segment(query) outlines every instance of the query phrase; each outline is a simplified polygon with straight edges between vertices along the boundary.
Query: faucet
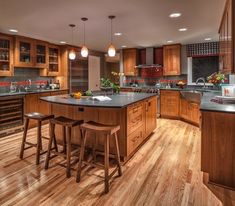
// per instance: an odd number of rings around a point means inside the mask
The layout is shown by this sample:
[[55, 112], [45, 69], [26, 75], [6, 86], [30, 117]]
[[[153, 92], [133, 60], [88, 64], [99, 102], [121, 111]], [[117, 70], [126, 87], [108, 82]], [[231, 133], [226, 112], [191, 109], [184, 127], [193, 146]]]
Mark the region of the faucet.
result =
[[206, 84], [205, 78], [203, 77], [201, 77], [196, 80], [196, 84], [198, 84], [200, 80], [204, 83], [203, 89], [204, 88], [206, 88], [205, 84]]
[[27, 84], [25, 87], [25, 89], [26, 91], [30, 89], [32, 84], [32, 83], [31, 79], [27, 79], [29, 80], [26, 80]]

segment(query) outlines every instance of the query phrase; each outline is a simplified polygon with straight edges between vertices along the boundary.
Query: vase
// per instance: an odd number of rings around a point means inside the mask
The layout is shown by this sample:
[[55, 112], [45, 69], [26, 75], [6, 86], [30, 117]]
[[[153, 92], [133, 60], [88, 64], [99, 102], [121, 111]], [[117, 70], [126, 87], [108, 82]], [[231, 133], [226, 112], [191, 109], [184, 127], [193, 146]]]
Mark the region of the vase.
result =
[[220, 83], [218, 84], [213, 84], [213, 89], [216, 90], [221, 90], [221, 84]]

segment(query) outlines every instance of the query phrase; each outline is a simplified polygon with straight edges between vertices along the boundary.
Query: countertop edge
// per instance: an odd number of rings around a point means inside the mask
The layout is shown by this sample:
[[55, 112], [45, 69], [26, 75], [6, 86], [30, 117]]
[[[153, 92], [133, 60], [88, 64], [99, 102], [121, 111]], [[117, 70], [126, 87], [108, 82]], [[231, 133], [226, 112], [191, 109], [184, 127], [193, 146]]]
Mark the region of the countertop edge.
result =
[[[120, 106], [116, 106], [100, 105], [90, 105], [82, 104], [78, 104], [68, 103], [70, 104], [63, 103], [52, 101], [45, 99], [48, 97], [40, 97], [40, 100], [48, 102], [54, 104], [66, 105], [82, 107], [92, 107], [107, 108], [125, 108], [129, 106], [130, 105], [143, 101], [149, 98], [155, 97], [158, 98], [158, 95], [156, 94], [149, 94], [149, 96], [137, 101], [124, 105]], [[58, 95], [55, 97], [66, 96], [64, 95]]]

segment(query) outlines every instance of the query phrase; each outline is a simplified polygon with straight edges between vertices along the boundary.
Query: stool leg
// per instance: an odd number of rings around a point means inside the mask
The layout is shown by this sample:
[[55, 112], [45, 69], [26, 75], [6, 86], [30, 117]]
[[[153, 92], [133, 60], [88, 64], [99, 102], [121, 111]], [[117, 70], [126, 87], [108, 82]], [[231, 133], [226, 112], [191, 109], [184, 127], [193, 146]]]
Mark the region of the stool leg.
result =
[[71, 127], [68, 127], [67, 129], [67, 133], [66, 138], [67, 136], [66, 143], [67, 141], [66, 147], [67, 145], [66, 151], [67, 149], [66, 154], [66, 162], [67, 160], [66, 175], [68, 179], [71, 175], [71, 164], [70, 166], [71, 160]]
[[66, 130], [65, 126], [62, 127], [63, 139], [63, 151], [65, 155], [66, 153]]
[[85, 147], [87, 135], [87, 132], [83, 131], [82, 130], [81, 141], [81, 147], [80, 151], [79, 160], [77, 172], [76, 182], [80, 182], [81, 176], [82, 162], [84, 157]]
[[55, 151], [58, 152], [58, 148], [56, 138], [54, 134], [53, 138]]
[[50, 154], [52, 146], [52, 142], [55, 135], [54, 131], [55, 125], [51, 123], [50, 122], [49, 131], [50, 129], [50, 134], [47, 153], [45, 164], [45, 169], [48, 169], [49, 166]]
[[27, 133], [28, 130], [29, 120], [28, 118], [25, 118], [24, 129], [22, 142], [21, 146], [20, 155], [20, 159], [22, 159], [23, 158], [25, 145]]
[[38, 121], [37, 132], [37, 141], [36, 156], [36, 165], [38, 165], [40, 161], [40, 151], [42, 146], [40, 145], [42, 144], [41, 141], [41, 121]]
[[120, 155], [119, 146], [118, 142], [117, 133], [114, 134], [115, 138], [115, 142], [116, 154], [116, 159], [119, 170], [118, 168], [118, 171], [120, 177], [122, 174], [122, 170], [120, 160]]
[[96, 162], [96, 150], [98, 142], [97, 139], [97, 134], [95, 134], [95, 139], [93, 143], [93, 152], [92, 150], [93, 161]]
[[104, 156], [105, 160], [105, 193], [108, 193], [109, 191], [109, 139], [110, 135], [106, 135], [105, 144], [104, 143], [105, 149], [105, 158]]

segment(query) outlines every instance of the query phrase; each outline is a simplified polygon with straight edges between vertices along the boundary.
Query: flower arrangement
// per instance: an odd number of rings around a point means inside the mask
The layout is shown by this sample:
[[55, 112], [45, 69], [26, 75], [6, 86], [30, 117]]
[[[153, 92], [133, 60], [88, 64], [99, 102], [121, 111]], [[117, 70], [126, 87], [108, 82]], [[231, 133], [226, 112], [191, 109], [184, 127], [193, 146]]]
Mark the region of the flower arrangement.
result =
[[214, 84], [215, 85], [220, 85], [220, 84], [225, 82], [226, 80], [226, 79], [225, 75], [219, 72], [220, 73], [214, 73], [207, 77], [207, 81], [210, 83]]

